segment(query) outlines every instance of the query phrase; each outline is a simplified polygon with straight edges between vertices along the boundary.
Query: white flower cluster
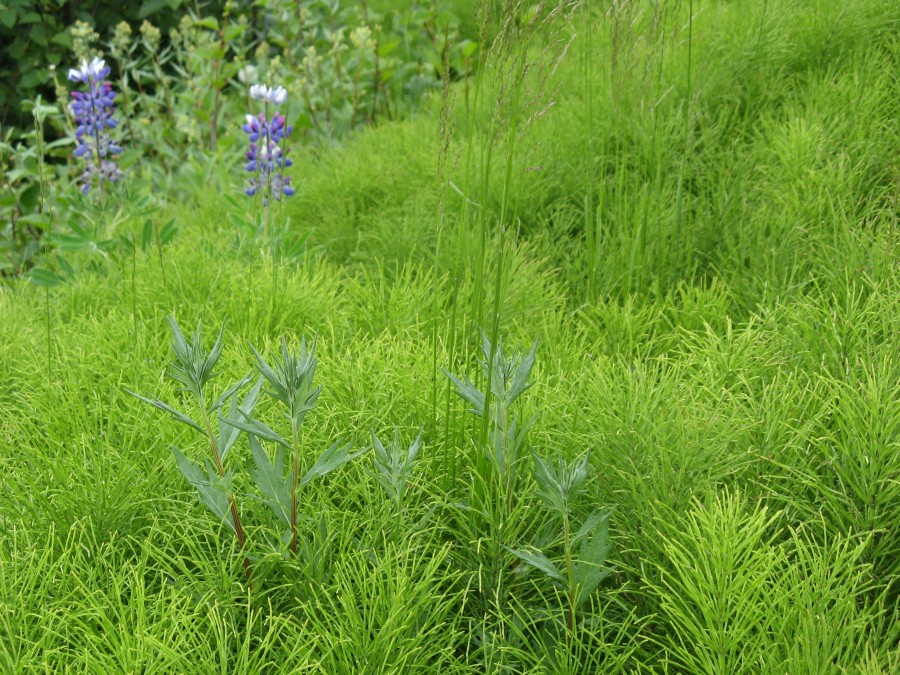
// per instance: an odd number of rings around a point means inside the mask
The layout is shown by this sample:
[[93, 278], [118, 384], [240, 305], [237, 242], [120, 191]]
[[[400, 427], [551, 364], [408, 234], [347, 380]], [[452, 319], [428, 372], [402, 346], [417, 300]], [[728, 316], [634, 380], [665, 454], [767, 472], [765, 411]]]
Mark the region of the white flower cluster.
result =
[[273, 88], [258, 84], [250, 86], [250, 97], [256, 100], [264, 100], [272, 103], [283, 104], [287, 97], [287, 92], [284, 87], [280, 86]]
[[375, 42], [372, 38], [371, 30], [366, 25], [362, 25], [351, 31], [349, 38], [354, 47], [358, 49], [372, 50], [375, 46]]

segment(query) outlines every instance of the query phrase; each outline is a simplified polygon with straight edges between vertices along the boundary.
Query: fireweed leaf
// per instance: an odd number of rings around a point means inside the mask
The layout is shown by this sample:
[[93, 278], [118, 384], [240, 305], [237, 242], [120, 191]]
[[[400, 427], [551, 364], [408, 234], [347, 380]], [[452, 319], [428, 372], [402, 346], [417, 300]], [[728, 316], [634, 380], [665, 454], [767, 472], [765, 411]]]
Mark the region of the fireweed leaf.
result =
[[549, 577], [564, 584], [565, 579], [562, 573], [544, 553], [536, 549], [528, 550], [507, 549], [514, 555], [518, 557], [529, 565], [541, 571]]
[[172, 407], [158, 399], [153, 399], [145, 397], [130, 390], [124, 389], [127, 393], [151, 405], [172, 415], [177, 420], [191, 427], [205, 435], [206, 432], [199, 423]]
[[173, 450], [178, 468], [188, 481], [192, 485], [197, 489], [201, 501], [213, 514], [226, 523], [234, 533], [236, 530], [230, 508], [230, 504], [226, 490], [227, 480], [220, 478], [212, 467], [207, 463], [206, 472], [197, 464], [189, 459], [175, 447]]
[[274, 465], [269, 459], [254, 433], [248, 435], [255, 468], [250, 471], [254, 481], [264, 496], [263, 501], [268, 505], [279, 520], [286, 526], [291, 527], [291, 481], [290, 476], [285, 476], [284, 467], [284, 448], [277, 448]]
[[350, 455], [351, 444], [347, 444], [342, 446], [337, 441], [321, 454], [313, 466], [299, 481], [299, 485], [303, 485], [318, 477], [323, 476], [347, 462], [364, 454], [364, 450]]

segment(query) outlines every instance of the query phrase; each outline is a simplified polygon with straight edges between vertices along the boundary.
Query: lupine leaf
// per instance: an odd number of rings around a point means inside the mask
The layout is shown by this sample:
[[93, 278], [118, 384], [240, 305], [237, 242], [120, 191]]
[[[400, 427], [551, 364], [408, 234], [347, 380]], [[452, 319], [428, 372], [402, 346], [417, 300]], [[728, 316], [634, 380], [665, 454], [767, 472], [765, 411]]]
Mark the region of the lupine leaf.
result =
[[159, 228], [157, 236], [160, 244], [165, 245], [171, 242], [178, 233], [178, 228], [173, 217]]
[[342, 446], [337, 441], [325, 451], [321, 455], [310, 470], [300, 479], [299, 484], [303, 485], [318, 477], [323, 476], [347, 462], [363, 454], [364, 450], [350, 455], [351, 444], [347, 444]]
[[231, 530], [236, 531], [230, 509], [230, 503], [221, 477], [217, 476], [211, 466], [207, 464], [207, 468], [205, 474], [201, 467], [189, 459], [175, 447], [173, 450], [178, 468], [190, 483], [197, 489], [202, 503], [208, 507], [210, 511], [227, 524]]
[[66, 280], [63, 276], [52, 270], [41, 267], [34, 267], [26, 275], [29, 281], [36, 286], [44, 288], [52, 288], [61, 285]]

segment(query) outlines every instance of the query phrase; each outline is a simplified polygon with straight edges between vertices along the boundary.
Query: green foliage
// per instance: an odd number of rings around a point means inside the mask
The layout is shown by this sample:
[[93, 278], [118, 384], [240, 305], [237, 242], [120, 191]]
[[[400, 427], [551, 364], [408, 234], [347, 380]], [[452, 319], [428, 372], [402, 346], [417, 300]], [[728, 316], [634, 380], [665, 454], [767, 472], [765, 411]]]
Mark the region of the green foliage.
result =
[[605, 565], [611, 548], [608, 540], [608, 513], [594, 509], [575, 533], [571, 533], [571, 518], [573, 514], [573, 499], [584, 489], [589, 469], [589, 458], [587, 454], [580, 459], [569, 463], [559, 456], [555, 467], [532, 452], [536, 493], [562, 522], [563, 571], [559, 569], [541, 550], [534, 548], [527, 550], [509, 549], [512, 553], [556, 582], [566, 592], [568, 600], [567, 626], [570, 632], [576, 630], [576, 616], [599, 585], [613, 571]]
[[777, 540], [779, 514], [768, 516], [765, 507], [748, 508], [739, 493], [718, 495], [706, 506], [696, 502], [689, 514], [669, 522], [663, 547], [666, 553], [660, 585], [653, 590], [661, 596], [662, 618], [667, 628], [662, 641], [675, 664], [696, 673], [779, 671], [814, 673], [836, 667], [847, 670], [855, 665], [864, 651], [868, 630], [880, 610], [863, 599], [872, 587], [870, 568], [861, 561], [868, 542], [840, 535], [820, 545], [805, 532], [791, 531], [787, 539]]
[[588, 476], [589, 466], [589, 455], [585, 454], [581, 460], [569, 464], [562, 457], [558, 457], [556, 467], [533, 452], [532, 457], [534, 465], [534, 477], [537, 484], [536, 493], [545, 503], [549, 507], [562, 517], [570, 513], [570, 502], [583, 488]]
[[263, 18], [262, 37], [251, 72], [266, 80], [284, 82], [293, 100], [303, 102], [293, 116], [299, 128], [313, 136], [324, 139], [342, 138], [358, 127], [384, 119], [394, 119], [408, 115], [426, 92], [439, 90], [442, 75], [449, 67], [456, 78], [464, 76], [472, 69], [478, 43], [459, 37], [459, 13], [448, 8], [446, 3], [402, 3], [379, 12], [369, 7], [369, 2], [358, 5], [316, 0], [294, 2], [267, 0], [259, 3]]
[[258, 369], [270, 386], [268, 393], [287, 408], [287, 414], [293, 426], [299, 427], [308, 411], [312, 410], [321, 391], [321, 386], [313, 388], [312, 383], [316, 367], [315, 352], [315, 340], [307, 353], [305, 340], [301, 342], [300, 354], [296, 357], [291, 354], [288, 348], [286, 338], [282, 338], [282, 359], [276, 362], [273, 370], [254, 347], [250, 345], [256, 359]]
[[236, 532], [236, 527], [231, 513], [228, 495], [233, 491], [233, 475], [227, 472], [225, 476], [219, 476], [211, 462], [207, 459], [202, 467], [187, 458], [177, 448], [173, 450], [178, 468], [192, 486], [197, 489], [201, 501], [220, 521], [224, 521], [232, 531]]
[[482, 338], [483, 360], [479, 360], [482, 370], [484, 390], [478, 389], [467, 377], [462, 380], [444, 370], [456, 389], [456, 393], [471, 405], [470, 412], [483, 419], [481, 445], [485, 456], [489, 461], [497, 478], [504, 487], [507, 502], [511, 502], [517, 489], [517, 478], [520, 455], [525, 445], [525, 437], [534, 419], [520, 427], [515, 416], [511, 414], [511, 407], [530, 386], [529, 379], [534, 363], [537, 346], [536, 341], [530, 352], [522, 357], [517, 351], [508, 357], [504, 355], [501, 339], [494, 344], [483, 333]]
[[[141, 21], [151, 16], [165, 30], [175, 25], [182, 12], [193, 4], [183, 0], [156, 0], [135, 5], [126, 5], [116, 2], [99, 2], [89, 7], [71, 0], [53, 0], [37, 3], [32, 0], [5, 0], [0, 6], [0, 38], [8, 47], [0, 58], [0, 116], [5, 127], [27, 128], [28, 124], [28, 110], [22, 107], [22, 102], [34, 100], [38, 94], [46, 94], [54, 69], [67, 70], [70, 50], [75, 50], [79, 58], [83, 58], [83, 52], [92, 46], [84, 41], [92, 32], [90, 28], [71, 33], [66, 29], [77, 21], [91, 21], [102, 34], [121, 21]], [[223, 3], [206, 4], [208, 11], [215, 12]]]
[[[0, 141], [0, 166], [6, 174], [0, 212], [9, 222], [0, 233], [0, 275], [19, 275], [27, 270], [63, 238], [85, 239], [80, 206], [63, 196], [72, 188], [70, 171], [72, 122], [65, 74], [69, 66], [98, 55], [111, 65], [120, 121], [116, 141], [126, 149], [119, 162], [135, 192], [166, 195], [172, 206], [206, 188], [214, 166], [236, 160], [240, 123], [247, 111], [249, 85], [258, 82], [283, 83], [290, 91], [289, 121], [299, 132], [294, 139], [318, 142], [344, 139], [352, 130], [383, 118], [397, 118], [411, 114], [427, 91], [436, 90], [448, 67], [459, 77], [470, 71], [476, 47], [458, 36], [456, 15], [441, 5], [413, 6], [383, 15], [315, 0], [285, 5], [279, 2], [258, 3], [252, 9], [226, 3], [190, 7], [179, 0], [165, 4], [171, 15], [150, 10], [146, 2], [140, 10], [96, 7], [96, 24], [72, 3], [60, 3], [61, 15], [79, 19], [64, 30], [59, 16], [43, 6], [33, 11], [28, 2], [8, 10], [39, 18], [44, 33], [58, 32], [58, 53], [51, 50], [51, 69], [34, 66], [42, 74], [40, 87], [20, 83], [21, 95], [54, 88], [59, 106], [43, 106], [40, 95], [23, 99], [7, 91], [12, 103], [42, 119], [39, 131], [17, 120]], [[144, 224], [142, 246], [154, 242], [163, 271], [162, 250], [178, 228]], [[305, 239], [292, 236], [280, 222], [272, 229], [284, 252], [298, 258], [305, 250]], [[135, 234], [121, 231], [121, 223], [107, 222], [102, 225], [113, 241]], [[234, 180], [218, 178], [221, 192], [233, 190]], [[40, 241], [58, 223], [54, 241]], [[45, 176], [38, 164], [47, 161], [49, 172]], [[14, 67], [31, 68], [27, 58]], [[49, 143], [43, 143], [45, 118]], [[47, 58], [43, 51], [31, 55], [36, 59]]]
[[[247, 413], [243, 413], [244, 420], [227, 420], [228, 424], [247, 433], [250, 443], [255, 465], [253, 476], [271, 510], [286, 529], [280, 540], [288, 545], [292, 555], [298, 555], [298, 489], [311, 481], [327, 474], [359, 456], [363, 453], [351, 453], [351, 445], [336, 442], [324, 451], [304, 475], [300, 476], [300, 449], [298, 431], [307, 413], [314, 408], [321, 389], [313, 386], [312, 381], [316, 369], [315, 340], [307, 353], [305, 340], [301, 341], [299, 355], [292, 355], [283, 337], [281, 358], [271, 367], [251, 344], [260, 374], [269, 384], [268, 394], [287, 409], [285, 414], [290, 423], [290, 441], [286, 440], [266, 424]], [[256, 437], [278, 444], [274, 465], [268, 457]], [[284, 472], [284, 449], [291, 451], [291, 466], [287, 477]], [[276, 550], [280, 551], [282, 546], [276, 545]]]
[[372, 474], [375, 479], [384, 489], [389, 500], [393, 502], [397, 512], [401, 512], [407, 486], [412, 476], [414, 465], [422, 447], [422, 435], [421, 431], [407, 449], [402, 448], [399, 437], [399, 432], [395, 429], [393, 441], [386, 447], [372, 431], [372, 447], [374, 452], [372, 460], [374, 470]]
[[[182, 385], [181, 392], [191, 394], [199, 410], [200, 423], [158, 399], [147, 398], [129, 391], [131, 395], [169, 414], [175, 419], [207, 437], [211, 456], [206, 458], [202, 466], [190, 460], [178, 448], [173, 448], [178, 469], [198, 492], [201, 502], [233, 531], [242, 548], [246, 548], [247, 542], [234, 497], [233, 472], [226, 469], [224, 462], [229, 451], [233, 446], [237, 435], [231, 426], [224, 426], [227, 419], [218, 414], [219, 428], [218, 436], [213, 433], [210, 418], [231, 398], [229, 416], [232, 420], [238, 412], [244, 416], [250, 416], [262, 385], [260, 381], [245, 398], [241, 406], [237, 406], [237, 391], [249, 381], [249, 376], [239, 380], [220, 395], [209, 408], [206, 399], [207, 385], [217, 373], [214, 370], [222, 352], [224, 325], [220, 331], [216, 341], [209, 351], [203, 349], [200, 323], [189, 344], [173, 316], [168, 319], [173, 335], [171, 346], [174, 357], [168, 370], [170, 376]], [[249, 560], [245, 556], [244, 566], [249, 583], [251, 575]]]
[[770, 529], [774, 519], [762, 508], [745, 514], [739, 494], [725, 496], [705, 509], [699, 504], [675, 527], [678, 534], [662, 543], [672, 569], [663, 571], [661, 596], [661, 605], [672, 628], [666, 635], [670, 652], [683, 668], [696, 673], [755, 672], [760, 668], [778, 668], [764, 636], [777, 630], [778, 614], [771, 609], [779, 572], [786, 564], [783, 550], [772, 545]]
[[[0, 671], [265, 672], [289, 667], [300, 672], [430, 671], [454, 673], [898, 672], [896, 489], [900, 272], [897, 263], [895, 164], [898, 102], [891, 81], [899, 55], [895, 18], [884, 2], [734, 2], [722, 3], [647, 3], [583, 4], [552, 30], [529, 32], [530, 6], [496, 3], [460, 21], [461, 36], [504, 34], [472, 79], [453, 84], [412, 118], [359, 129], [342, 142], [292, 154], [304, 186], [294, 201], [272, 210], [272, 230], [309, 244], [297, 257], [259, 236], [259, 216], [222, 198], [234, 185], [226, 131], [209, 160], [198, 154], [96, 207], [68, 197], [65, 175], [45, 162], [45, 223], [66, 251], [43, 257], [28, 281], [10, 276], [0, 294]], [[215, 367], [205, 369], [215, 335], [182, 368], [202, 376], [205, 407], [164, 371], [172, 355], [165, 317], [172, 313], [227, 328]], [[297, 411], [322, 381], [324, 388], [292, 437], [290, 410], [264, 375], [244, 340], [254, 344], [278, 383], [301, 370], [303, 335], [315, 335], [315, 375], [298, 386]], [[505, 413], [528, 437], [493, 434], [529, 350], [513, 359], [508, 345], [530, 345], [538, 337], [542, 348]], [[372, 446], [375, 464], [346, 462], [346, 444]], [[500, 470], [517, 446], [515, 492], [507, 491]], [[161, 268], [157, 242], [170, 223], [177, 228]], [[295, 474], [297, 553], [289, 552]], [[124, 392], [152, 390], [154, 410]], [[385, 15], [393, 0], [371, 0], [368, 10]], [[220, 498], [232, 492], [238, 519]]]

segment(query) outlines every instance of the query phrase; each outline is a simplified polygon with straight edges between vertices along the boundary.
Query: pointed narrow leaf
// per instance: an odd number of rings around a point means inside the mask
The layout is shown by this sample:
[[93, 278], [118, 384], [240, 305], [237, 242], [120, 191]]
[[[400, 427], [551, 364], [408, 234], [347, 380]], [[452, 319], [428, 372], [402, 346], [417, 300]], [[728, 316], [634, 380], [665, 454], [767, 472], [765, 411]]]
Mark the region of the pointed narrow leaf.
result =
[[479, 416], [484, 415], [485, 400], [485, 394], [479, 390], [466, 378], [464, 382], [446, 370], [442, 370], [455, 386], [457, 395], [471, 404], [470, 412]]
[[[213, 371], [217, 362], [220, 357], [223, 347], [224, 323], [216, 340], [209, 354], [203, 364], [201, 374], [202, 376], [201, 383], [204, 383], [214, 376]], [[199, 330], [198, 324], [197, 341], [198, 345], [200, 341]]]
[[558, 568], [548, 559], [544, 553], [538, 550], [523, 550], [507, 549], [513, 554], [521, 559], [533, 567], [545, 573], [549, 577], [562, 583], [565, 583], [565, 578]]
[[177, 420], [191, 427], [205, 435], [206, 431], [195, 421], [172, 407], [157, 399], [153, 399], [145, 397], [125, 388], [126, 392], [147, 403], [170, 414]]
[[588, 451], [582, 458], [571, 465], [566, 465], [569, 472], [568, 483], [569, 481], [569, 494], [575, 494], [581, 491], [589, 475], [590, 464]]
[[189, 459], [175, 447], [173, 450], [178, 468], [190, 483], [197, 489], [201, 502], [215, 515], [226, 523], [233, 532], [235, 528], [231, 513], [229, 499], [223, 487], [212, 482], [209, 477], [210, 467], [205, 474], [200, 466]]
[[216, 411], [221, 408], [228, 399], [237, 391], [247, 384], [252, 378], [252, 373], [240, 379], [222, 393], [220, 397], [215, 402], [209, 412], [211, 413]]
[[611, 574], [612, 569], [604, 566], [598, 566], [588, 563], [581, 563], [575, 566], [576, 594], [575, 605], [580, 608], [582, 604], [586, 601], [604, 579]]
[[523, 393], [534, 384], [529, 382], [530, 375], [534, 365], [538, 343], [536, 340], [529, 354], [523, 358], [512, 377], [510, 389], [507, 395], [507, 400], [509, 406]]
[[173, 340], [172, 347], [178, 360], [186, 359], [189, 355], [189, 350], [187, 342], [174, 317], [170, 315], [167, 318], [173, 333]]
[[573, 546], [590, 533], [603, 521], [607, 520], [609, 516], [609, 512], [598, 509], [595, 509], [586, 519], [582, 526], [574, 536], [571, 542]]
[[218, 445], [223, 461], [239, 437], [240, 430], [234, 425], [227, 422], [231, 420], [236, 420], [244, 413], [249, 415], [252, 411], [260, 391], [262, 383], [261, 377], [255, 386], [247, 395], [239, 407], [236, 392], [232, 397], [231, 404], [227, 416], [223, 417], [220, 410], [218, 414], [219, 425], [218, 430]]
[[362, 455], [364, 450], [350, 455], [351, 444], [347, 444], [342, 446], [336, 441], [333, 445], [328, 448], [318, 459], [310, 470], [300, 479], [299, 484], [303, 485], [309, 482], [313, 479], [324, 475], [353, 459]]
[[413, 443], [409, 446], [407, 456], [404, 463], [405, 468], [411, 467], [422, 447], [423, 433], [424, 429], [420, 429], [419, 433]]
[[[278, 376], [265, 360], [252, 343], [248, 342], [248, 343], [257, 361], [257, 366], [260, 373], [268, 382], [278, 394], [283, 394], [283, 389], [281, 386]], [[275, 398], [279, 398], [277, 394]]]
[[580, 606], [596, 589], [599, 585], [612, 571], [605, 563], [610, 550], [608, 539], [608, 520], [602, 518], [591, 536], [582, 543], [580, 550], [580, 560], [575, 564], [574, 572], [577, 588], [576, 605]]
[[547, 462], [536, 453], [532, 452], [532, 456], [534, 464], [533, 476], [538, 485], [538, 494], [550, 507], [561, 515], [565, 515], [568, 509], [565, 498], [565, 493], [556, 470]]
[[245, 414], [239, 407], [238, 412], [244, 419], [242, 420], [222, 418], [224, 423], [235, 427], [248, 433], [253, 434], [265, 440], [278, 443], [286, 448], [291, 448], [290, 443], [283, 438], [275, 431], [263, 423]]
[[255, 435], [249, 433], [250, 445], [255, 467], [251, 474], [257, 486], [265, 497], [264, 502], [268, 505], [283, 524], [290, 527], [291, 502], [291, 487], [290, 478], [284, 475], [283, 448], [278, 448], [274, 465], [270, 461], [267, 455]]

